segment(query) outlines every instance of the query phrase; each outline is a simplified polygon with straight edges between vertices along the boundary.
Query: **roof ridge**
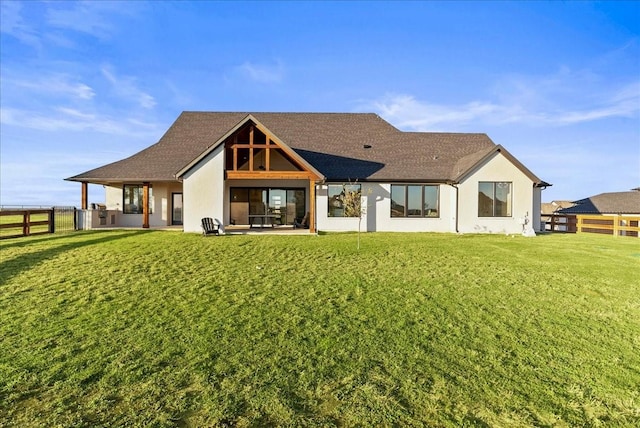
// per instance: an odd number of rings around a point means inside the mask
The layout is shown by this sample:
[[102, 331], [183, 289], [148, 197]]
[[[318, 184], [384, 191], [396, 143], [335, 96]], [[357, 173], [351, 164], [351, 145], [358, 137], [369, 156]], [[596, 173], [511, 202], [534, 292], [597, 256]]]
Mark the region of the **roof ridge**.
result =
[[488, 138], [488, 134], [483, 132], [457, 132], [437, 131], [401, 131], [407, 134], [430, 134], [453, 135], [466, 135], [487, 136]]
[[378, 113], [372, 112], [318, 112], [302, 111], [298, 112], [290, 111], [216, 111], [194, 110], [185, 110], [180, 114], [185, 113], [213, 114], [217, 115], [224, 114], [243, 114], [247, 115], [260, 114], [275, 114], [298, 115], [366, 115], [372, 115], [380, 117]]

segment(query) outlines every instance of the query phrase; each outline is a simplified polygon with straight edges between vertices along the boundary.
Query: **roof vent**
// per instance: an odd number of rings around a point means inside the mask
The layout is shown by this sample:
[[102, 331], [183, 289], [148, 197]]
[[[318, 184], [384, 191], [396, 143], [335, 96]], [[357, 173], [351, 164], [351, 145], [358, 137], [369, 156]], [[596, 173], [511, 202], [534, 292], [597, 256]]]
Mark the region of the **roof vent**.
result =
[[368, 149], [372, 148], [372, 146], [368, 144], [364, 144], [363, 147], [364, 149]]
[[436, 155], [435, 155], [431, 158], [434, 160], [436, 160], [440, 157]]

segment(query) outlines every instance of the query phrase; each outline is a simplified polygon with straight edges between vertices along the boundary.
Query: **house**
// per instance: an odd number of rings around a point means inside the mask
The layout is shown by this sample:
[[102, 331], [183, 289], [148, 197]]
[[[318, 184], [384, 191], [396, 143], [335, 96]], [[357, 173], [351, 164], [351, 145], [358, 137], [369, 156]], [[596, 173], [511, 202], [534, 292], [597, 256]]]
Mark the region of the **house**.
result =
[[640, 215], [640, 187], [630, 191], [603, 193], [579, 200], [573, 202], [573, 206], [561, 209], [556, 212], [559, 214], [571, 215], [580, 214], [607, 215]]
[[423, 231], [477, 233], [522, 233], [525, 222], [540, 230], [541, 190], [550, 185], [537, 177], [503, 147], [495, 144], [486, 134], [405, 132], [399, 130], [374, 113], [246, 113], [236, 112], [183, 112], [157, 143], [124, 159], [66, 179], [82, 183], [82, 209], [88, 209], [88, 183], [105, 185], [106, 209], [92, 227], [108, 226], [151, 227], [182, 225], [184, 232], [200, 232], [201, 217], [213, 217], [223, 231], [229, 227], [277, 225], [289, 226], [306, 216], [310, 232], [358, 230], [358, 219], [345, 217], [340, 195], [347, 190], [360, 192], [366, 211], [362, 220], [362, 231]]
[[560, 210], [574, 206], [574, 202], [563, 200], [555, 200], [549, 203], [542, 202], [541, 206], [541, 231], [573, 232], [575, 232], [575, 225], [568, 216], [557, 215]]
[[[639, 237], [639, 231], [638, 226], [640, 222], [640, 188], [635, 188], [630, 191], [603, 193], [575, 201], [573, 206], [558, 210], [556, 217], [564, 218], [564, 222], [569, 226], [566, 231], [610, 234], [616, 236], [624, 236]], [[551, 225], [552, 231], [555, 226]]]
[[560, 210], [574, 206], [575, 204], [574, 202], [565, 200], [553, 200], [552, 202], [548, 203], [543, 202], [541, 205], [541, 215], [548, 216], [556, 213]]

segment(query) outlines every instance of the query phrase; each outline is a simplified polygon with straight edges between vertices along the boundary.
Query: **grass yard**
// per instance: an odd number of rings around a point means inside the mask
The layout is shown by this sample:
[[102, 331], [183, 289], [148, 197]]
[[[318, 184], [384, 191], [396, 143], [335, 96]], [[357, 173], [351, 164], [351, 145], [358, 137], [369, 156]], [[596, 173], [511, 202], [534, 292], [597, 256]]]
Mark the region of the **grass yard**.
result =
[[550, 235], [533, 238], [442, 234], [363, 234], [361, 251], [356, 250], [356, 234], [332, 234], [317, 236], [232, 236], [212, 237], [161, 231], [104, 231], [24, 238], [0, 242], [0, 426], [596, 426], [640, 426], [640, 239], [589, 235]]

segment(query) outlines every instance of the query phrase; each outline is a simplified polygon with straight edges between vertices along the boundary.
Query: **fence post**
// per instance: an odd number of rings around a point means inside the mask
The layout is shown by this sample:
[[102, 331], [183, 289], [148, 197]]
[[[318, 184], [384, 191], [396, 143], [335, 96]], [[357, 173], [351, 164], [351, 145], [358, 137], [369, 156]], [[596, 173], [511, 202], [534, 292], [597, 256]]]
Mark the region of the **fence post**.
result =
[[30, 217], [30, 212], [26, 209], [23, 214], [23, 235], [25, 236], [29, 236], [30, 232], [30, 223], [29, 225]]
[[48, 214], [49, 228], [49, 233], [54, 234], [55, 232], [55, 207], [52, 207]]
[[78, 229], [77, 213], [77, 209], [74, 205], [73, 210], [73, 227], [74, 231], [77, 231]]

